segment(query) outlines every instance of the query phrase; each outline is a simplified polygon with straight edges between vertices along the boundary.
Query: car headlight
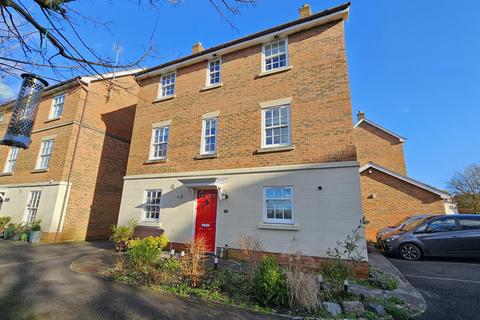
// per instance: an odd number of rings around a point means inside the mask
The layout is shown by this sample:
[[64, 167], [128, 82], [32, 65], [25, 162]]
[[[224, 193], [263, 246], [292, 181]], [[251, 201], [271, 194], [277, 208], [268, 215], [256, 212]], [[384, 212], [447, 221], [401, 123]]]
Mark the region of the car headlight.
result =
[[401, 236], [397, 235], [395, 235], [386, 239], [384, 240], [388, 243], [389, 243], [399, 238]]

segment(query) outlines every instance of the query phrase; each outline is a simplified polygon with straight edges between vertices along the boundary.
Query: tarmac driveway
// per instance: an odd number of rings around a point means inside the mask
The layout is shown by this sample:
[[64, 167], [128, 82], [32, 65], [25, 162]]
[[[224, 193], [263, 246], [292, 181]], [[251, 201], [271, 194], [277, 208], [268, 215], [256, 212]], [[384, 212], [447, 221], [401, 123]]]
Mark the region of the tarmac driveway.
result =
[[390, 260], [404, 275], [409, 281], [423, 296], [427, 303], [427, 311], [418, 319], [435, 319], [433, 320], [446, 319], [452, 320], [459, 319], [480, 319], [480, 261], [472, 261], [437, 259], [422, 260], [415, 262], [410, 262], [391, 258]]
[[72, 262], [83, 255], [101, 252], [106, 242], [78, 243], [51, 245], [32, 245], [25, 243], [0, 240], [0, 318], [4, 320], [9, 319], [176, 319], [271, 319], [272, 317], [237, 308], [188, 300], [169, 295], [155, 293], [135, 287], [107, 281], [93, 276], [73, 272], [70, 268]]

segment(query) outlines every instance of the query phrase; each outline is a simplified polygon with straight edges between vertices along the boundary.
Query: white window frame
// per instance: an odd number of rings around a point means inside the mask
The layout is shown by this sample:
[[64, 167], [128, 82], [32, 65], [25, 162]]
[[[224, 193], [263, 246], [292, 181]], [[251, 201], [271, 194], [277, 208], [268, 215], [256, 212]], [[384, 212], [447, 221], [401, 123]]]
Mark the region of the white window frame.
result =
[[41, 197], [41, 191], [37, 190], [32, 190], [34, 191], [30, 191], [25, 208], [23, 223], [28, 224], [36, 220], [39, 205]]
[[[265, 186], [263, 189], [263, 222], [269, 224], [291, 224], [291, 225], [295, 224], [295, 220], [294, 199], [294, 188], [290, 184], [285, 186]], [[267, 198], [267, 190], [273, 188], [281, 188], [290, 189], [290, 193], [291, 197], [289, 198], [272, 198], [270, 199], [285, 201], [290, 199], [291, 205], [291, 219], [287, 219], [267, 218], [267, 200], [270, 198]]]
[[[54, 145], [55, 141], [55, 139], [44, 139], [46, 140], [42, 140], [39, 153], [37, 160], [36, 166], [35, 170], [45, 170], [49, 168], [49, 166], [53, 152]], [[43, 159], [47, 159], [45, 165], [42, 164], [44, 163]], [[49, 148], [47, 148], [48, 144], [50, 144]]]
[[[177, 75], [176, 77], [176, 71], [174, 71], [172, 72], [166, 73], [161, 76], [159, 87], [159, 93], [158, 97], [159, 99], [171, 97], [175, 96], [176, 84]], [[164, 85], [163, 82], [165, 78], [172, 76], [173, 74], [173, 84], [171, 83]], [[170, 94], [164, 94], [164, 88], [174, 85], [173, 86], [173, 92]]]
[[9, 151], [3, 172], [6, 173], [13, 173], [15, 168], [17, 159], [18, 159], [18, 155], [20, 150], [18, 147], [14, 147], [12, 146]]
[[[162, 160], [167, 158], [168, 152], [168, 145], [170, 137], [170, 125], [166, 125], [162, 126], [154, 127], [152, 130], [150, 147], [149, 160]], [[166, 138], [165, 137], [165, 129], [168, 129], [168, 133], [166, 141], [165, 139], [164, 139], [160, 142], [155, 142], [155, 134], [156, 130], [163, 130], [163, 138]], [[165, 156], [161, 156], [155, 157], [155, 146], [157, 145], [161, 145], [164, 144], [166, 149], [165, 152]]]
[[[262, 148], [267, 148], [282, 147], [291, 145], [291, 130], [290, 111], [291, 105], [289, 104], [280, 105], [264, 108], [261, 110], [262, 114], [261, 119], [261, 129], [262, 127], [261, 136], [261, 144]], [[287, 126], [286, 124], [288, 134], [286, 143], [268, 144], [266, 142], [267, 137], [266, 130], [272, 128], [280, 128], [286, 126], [279, 124], [280, 125], [271, 126], [267, 127], [265, 123], [266, 116], [266, 112], [275, 109], [279, 109], [286, 108], [287, 110]]]
[[[50, 120], [60, 118], [62, 114], [65, 101], [65, 94], [61, 94], [53, 97], [52, 102], [48, 119]], [[58, 102], [59, 99], [61, 99], [61, 103]]]
[[[222, 60], [221, 58], [217, 58], [215, 59], [209, 60], [207, 66], [206, 82], [205, 86], [208, 87], [217, 86], [221, 84], [222, 80], [221, 74], [222, 68]], [[210, 65], [215, 62], [219, 62], [219, 70], [214, 72], [219, 74], [219, 81], [215, 83], [211, 83], [211, 75], [212, 73], [210, 69]]]
[[[142, 221], [147, 222], [159, 222], [160, 218], [161, 205], [162, 193], [162, 189], [146, 189], [144, 192], [144, 198], [142, 216]], [[149, 192], [158, 192], [160, 193], [159, 197], [160, 199], [158, 204], [147, 204], [147, 201]], [[158, 218], [147, 217], [147, 213], [149, 215], [150, 211], [147, 211], [147, 205], [158, 207]]]
[[[289, 57], [288, 42], [288, 38], [282, 38], [284, 39], [279, 39], [263, 45], [262, 48], [262, 72], [273, 72], [273, 71], [288, 67], [289, 65]], [[272, 55], [268, 57], [266, 55], [266, 47], [273, 44], [281, 42], [281, 41], [285, 41], [285, 45], [286, 51], [285, 49], [286, 59], [285, 63], [286, 62], [285, 66], [274, 68], [267, 70], [266, 67], [266, 59], [272, 57], [278, 56], [281, 54]]]
[[[202, 124], [202, 128], [201, 149], [201, 154], [214, 154], [217, 152], [218, 142], [217, 136], [218, 134], [218, 117], [209, 117], [211, 118], [207, 118], [203, 119]], [[214, 137], [215, 139], [215, 149], [209, 151], [205, 150], [206, 146], [206, 141], [208, 137]], [[206, 132], [206, 128], [207, 122], [211, 122], [209, 121], [215, 121], [215, 134], [211, 134], [207, 135]]]

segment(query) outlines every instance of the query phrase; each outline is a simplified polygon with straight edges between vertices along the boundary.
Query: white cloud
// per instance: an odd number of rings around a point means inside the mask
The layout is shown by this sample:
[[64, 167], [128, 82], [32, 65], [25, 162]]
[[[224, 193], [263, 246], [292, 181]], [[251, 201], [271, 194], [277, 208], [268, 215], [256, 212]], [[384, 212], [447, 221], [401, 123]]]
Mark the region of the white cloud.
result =
[[13, 97], [14, 94], [11, 88], [0, 80], [0, 99], [5, 100]]

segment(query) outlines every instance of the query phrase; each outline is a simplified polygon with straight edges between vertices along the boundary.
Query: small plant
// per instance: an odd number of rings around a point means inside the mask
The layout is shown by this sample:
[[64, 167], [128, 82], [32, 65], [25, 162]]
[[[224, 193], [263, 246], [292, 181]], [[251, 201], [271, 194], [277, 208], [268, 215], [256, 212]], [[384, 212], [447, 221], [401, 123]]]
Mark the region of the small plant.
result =
[[397, 288], [397, 283], [396, 279], [392, 276], [388, 274], [378, 270], [370, 268], [369, 273], [369, 281], [372, 286], [386, 290], [393, 290]]
[[134, 234], [135, 228], [137, 225], [136, 221], [133, 219], [131, 219], [126, 226], [120, 225], [121, 226], [112, 225], [111, 230], [112, 228], [112, 233], [111, 240], [113, 240], [115, 244], [115, 249], [118, 251], [124, 251], [127, 249], [127, 245], [128, 241], [132, 238]]
[[30, 231], [40, 231], [41, 229], [41, 222], [43, 221], [39, 220], [36, 220], [32, 222], [30, 226]]
[[246, 260], [246, 272], [249, 279], [252, 280], [254, 272], [257, 268], [264, 249], [263, 244], [260, 239], [249, 236], [250, 235], [245, 235], [241, 235], [237, 238], [237, 242]]
[[143, 272], [147, 272], [149, 267], [152, 267], [153, 265], [159, 257], [163, 249], [168, 243], [168, 238], [164, 235], [157, 237], [150, 236], [143, 239], [133, 240], [128, 241], [128, 250], [127, 252], [131, 260], [132, 266], [136, 271]]
[[290, 269], [286, 274], [288, 294], [290, 308], [297, 309], [308, 312], [312, 312], [320, 307], [321, 303], [319, 294], [320, 290], [320, 286], [319, 284], [313, 275], [304, 273], [296, 269]]
[[192, 287], [197, 287], [200, 281], [205, 274], [205, 267], [204, 263], [206, 255], [206, 244], [204, 238], [198, 238], [187, 243], [188, 248], [185, 256], [182, 260], [181, 265], [182, 274], [189, 280]]
[[11, 221], [11, 217], [7, 216], [3, 217], [0, 217], [0, 233], [4, 232], [4, 231], [6, 227], [9, 223]]
[[252, 283], [252, 292], [258, 301], [260, 303], [266, 306], [283, 306], [287, 305], [288, 301], [286, 278], [285, 273], [274, 258], [270, 256], [262, 256], [258, 267], [253, 276]]

